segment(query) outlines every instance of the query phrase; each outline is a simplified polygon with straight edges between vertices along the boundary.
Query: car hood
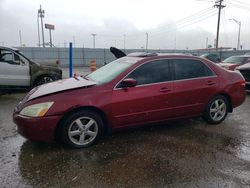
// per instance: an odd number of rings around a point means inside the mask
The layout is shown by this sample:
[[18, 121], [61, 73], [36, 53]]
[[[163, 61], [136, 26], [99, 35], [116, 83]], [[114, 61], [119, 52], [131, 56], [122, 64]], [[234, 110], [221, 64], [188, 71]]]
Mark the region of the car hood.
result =
[[35, 62], [39, 67], [45, 70], [52, 71], [56, 71], [56, 72], [60, 70], [62, 69], [58, 68], [58, 66], [48, 65], [43, 65], [39, 63]]
[[60, 80], [42, 85], [35, 88], [30, 91], [26, 97], [26, 101], [27, 101], [43, 96], [59, 92], [73, 89], [87, 87], [92, 86], [97, 84], [97, 82], [91, 81], [79, 76], [79, 77], [70, 78], [66, 79]]

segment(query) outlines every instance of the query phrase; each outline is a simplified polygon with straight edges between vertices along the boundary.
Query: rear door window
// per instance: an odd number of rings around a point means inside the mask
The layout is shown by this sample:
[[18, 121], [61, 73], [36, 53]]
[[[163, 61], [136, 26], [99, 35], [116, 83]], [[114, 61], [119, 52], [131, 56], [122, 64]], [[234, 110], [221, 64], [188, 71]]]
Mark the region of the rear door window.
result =
[[208, 67], [202, 62], [198, 60], [188, 59], [172, 59], [171, 61], [173, 65], [175, 72], [175, 80], [191, 79], [196, 78], [206, 77], [213, 76], [216, 74]]

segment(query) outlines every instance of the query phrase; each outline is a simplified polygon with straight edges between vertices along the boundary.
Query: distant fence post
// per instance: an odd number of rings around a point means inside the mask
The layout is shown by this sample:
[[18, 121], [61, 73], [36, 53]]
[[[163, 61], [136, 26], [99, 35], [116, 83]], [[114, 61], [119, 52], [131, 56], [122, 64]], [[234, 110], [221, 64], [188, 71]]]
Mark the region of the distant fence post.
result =
[[85, 59], [84, 48], [83, 46], [82, 53], [83, 65], [84, 66], [86, 64]]
[[72, 77], [73, 70], [71, 69], [73, 69], [73, 65], [71, 64], [73, 64], [72, 57], [72, 42], [70, 42], [69, 45], [69, 77]]
[[32, 59], [34, 60], [35, 59], [34, 56], [34, 48], [31, 48]]
[[104, 48], [104, 65], [106, 65], [106, 52]]

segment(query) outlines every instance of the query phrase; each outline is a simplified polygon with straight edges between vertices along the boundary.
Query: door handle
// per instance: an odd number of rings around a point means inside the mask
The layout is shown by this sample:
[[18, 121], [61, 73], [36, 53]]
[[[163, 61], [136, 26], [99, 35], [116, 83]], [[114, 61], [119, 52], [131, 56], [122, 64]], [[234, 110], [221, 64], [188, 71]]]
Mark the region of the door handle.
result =
[[165, 93], [163, 92], [167, 92], [171, 91], [171, 89], [164, 87], [159, 90], [159, 91]]
[[208, 86], [214, 85], [217, 83], [213, 81], [207, 81], [206, 85], [210, 85]]

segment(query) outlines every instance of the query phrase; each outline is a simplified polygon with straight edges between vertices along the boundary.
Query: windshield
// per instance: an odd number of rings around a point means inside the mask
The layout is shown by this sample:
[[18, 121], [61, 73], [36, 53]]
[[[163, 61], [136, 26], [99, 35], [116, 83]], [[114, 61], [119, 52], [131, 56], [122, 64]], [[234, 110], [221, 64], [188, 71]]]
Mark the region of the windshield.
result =
[[141, 58], [131, 57], [125, 57], [118, 59], [98, 69], [92, 73], [86, 76], [86, 78], [92, 80], [96, 81], [100, 83], [107, 83], [114, 79], [124, 71], [126, 70], [140, 59]]
[[208, 55], [209, 54], [204, 54], [199, 57], [207, 57]]
[[240, 57], [232, 56], [234, 57], [230, 57], [224, 60], [223, 62], [227, 63], [236, 64], [241, 64], [244, 60], [245, 62], [246, 57]]

